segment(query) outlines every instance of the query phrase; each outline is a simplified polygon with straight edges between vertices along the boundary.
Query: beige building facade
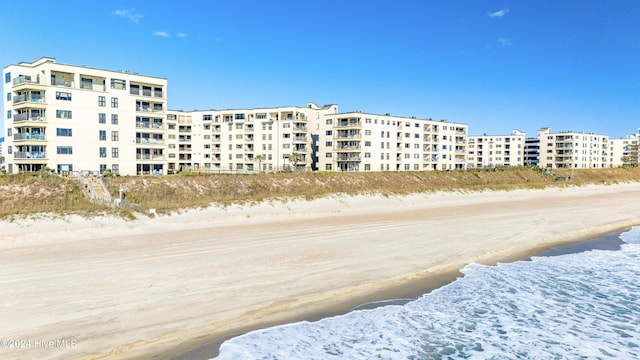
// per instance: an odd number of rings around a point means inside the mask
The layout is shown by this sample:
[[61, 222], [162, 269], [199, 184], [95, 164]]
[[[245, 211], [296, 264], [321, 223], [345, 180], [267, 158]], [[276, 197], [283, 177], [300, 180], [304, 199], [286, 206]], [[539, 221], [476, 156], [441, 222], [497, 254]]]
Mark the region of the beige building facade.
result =
[[76, 171], [104, 172], [108, 170], [125, 175], [162, 174], [166, 172], [165, 136], [166, 126], [167, 79], [145, 76], [128, 72], [104, 70], [56, 63], [54, 58], [42, 58], [33, 62], [10, 65], [3, 69], [6, 148], [5, 158], [7, 171], [11, 173], [42, 170], [48, 168], [61, 173]]
[[188, 112], [176, 111], [168, 111], [168, 172], [191, 170], [215, 172], [256, 172], [289, 170], [300, 171], [309, 171], [315, 168], [313, 142], [318, 130], [318, 120], [325, 115], [338, 113], [338, 106], [334, 104], [319, 106], [314, 103], [308, 103], [306, 107], [298, 107], [294, 106], [250, 109], [200, 110]]
[[540, 142], [539, 161], [539, 166], [543, 168], [574, 168], [578, 169], [595, 168], [604, 168], [609, 167], [609, 140], [607, 135], [577, 132], [565, 132], [553, 133], [550, 128], [542, 128], [538, 132]]
[[638, 166], [639, 162], [638, 141], [638, 134], [629, 134], [626, 138], [614, 139], [609, 139], [609, 167], [633, 167]]
[[468, 168], [483, 168], [501, 166], [511, 167], [524, 165], [524, 153], [526, 133], [514, 129], [510, 135], [479, 135], [468, 136], [467, 152], [468, 164]]
[[373, 171], [410, 171], [466, 169], [466, 145], [468, 126], [464, 124], [384, 115], [369, 114], [360, 112], [351, 112], [339, 114], [326, 115], [319, 125], [317, 160], [319, 171], [343, 171], [350, 172]]

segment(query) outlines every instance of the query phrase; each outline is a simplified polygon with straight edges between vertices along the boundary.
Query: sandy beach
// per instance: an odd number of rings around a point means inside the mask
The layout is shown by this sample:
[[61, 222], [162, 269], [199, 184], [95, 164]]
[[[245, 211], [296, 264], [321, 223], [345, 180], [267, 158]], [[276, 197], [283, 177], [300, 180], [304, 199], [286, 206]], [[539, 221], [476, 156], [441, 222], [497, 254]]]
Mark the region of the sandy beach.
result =
[[640, 224], [640, 183], [499, 192], [444, 192], [395, 197], [371, 196], [336, 196], [310, 201], [298, 200], [186, 211], [180, 214], [127, 221], [110, 217], [87, 219], [75, 216], [55, 219], [50, 216], [0, 223], [0, 359], [127, 359], [138, 358], [170, 359], [186, 351], [252, 329], [344, 311], [366, 302], [405, 296], [448, 281], [461, 267], [472, 262], [489, 264], [523, 258], [544, 248], [580, 241]]

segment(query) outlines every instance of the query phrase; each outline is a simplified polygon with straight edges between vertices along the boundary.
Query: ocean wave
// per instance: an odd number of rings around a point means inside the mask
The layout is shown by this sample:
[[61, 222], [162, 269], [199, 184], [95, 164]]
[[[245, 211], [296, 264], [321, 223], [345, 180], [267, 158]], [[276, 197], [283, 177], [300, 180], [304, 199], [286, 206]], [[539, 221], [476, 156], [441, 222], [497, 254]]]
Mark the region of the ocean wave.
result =
[[368, 310], [360, 310], [314, 322], [301, 322], [252, 332], [224, 342], [217, 359], [373, 359], [561, 359], [570, 358], [593, 359], [613, 358], [640, 359], [640, 236], [640, 227], [620, 235], [625, 244], [619, 251], [597, 250], [552, 257], [535, 257], [530, 260], [490, 266], [471, 264], [463, 269], [464, 277], [404, 305], [391, 305]]

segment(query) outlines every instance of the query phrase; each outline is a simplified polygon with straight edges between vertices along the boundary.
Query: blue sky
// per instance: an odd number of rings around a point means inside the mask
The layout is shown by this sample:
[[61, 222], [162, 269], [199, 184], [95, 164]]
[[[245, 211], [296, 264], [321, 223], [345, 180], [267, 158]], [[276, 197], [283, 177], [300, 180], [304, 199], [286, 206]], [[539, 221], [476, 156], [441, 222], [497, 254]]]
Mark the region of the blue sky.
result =
[[505, 134], [516, 128], [534, 137], [538, 128], [549, 126], [555, 131], [580, 131], [607, 134], [616, 139], [640, 128], [640, 0], [523, 0], [515, 1], [439, 0], [356, 1], [352, 0], [292, 1], [189, 1], [41, 1], [28, 6], [21, 2], [0, 0], [0, 65], [4, 66], [49, 56], [61, 63], [114, 70], [126, 70], [169, 79], [169, 108], [178, 110], [242, 108], [273, 106], [337, 103], [341, 112], [359, 110], [372, 113], [440, 119], [469, 124], [469, 134]]

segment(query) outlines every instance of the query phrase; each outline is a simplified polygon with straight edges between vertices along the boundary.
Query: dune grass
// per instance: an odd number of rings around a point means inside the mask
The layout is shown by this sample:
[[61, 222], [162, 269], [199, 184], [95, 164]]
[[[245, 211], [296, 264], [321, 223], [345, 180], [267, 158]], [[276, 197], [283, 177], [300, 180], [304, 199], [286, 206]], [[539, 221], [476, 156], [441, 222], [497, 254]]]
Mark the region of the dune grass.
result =
[[[342, 173], [328, 172], [288, 173], [241, 175], [196, 175], [109, 177], [104, 179], [111, 193], [117, 197], [120, 185], [124, 188], [126, 201], [143, 211], [153, 208], [159, 213], [177, 212], [182, 209], [205, 207], [215, 204], [225, 206], [235, 203], [255, 203], [273, 199], [285, 201], [290, 197], [312, 199], [335, 193], [350, 195], [372, 194], [390, 196], [437, 191], [474, 191], [493, 190], [538, 189], [550, 186], [570, 186], [590, 184], [611, 184], [625, 182], [640, 182], [640, 168], [625, 168], [545, 171], [539, 168], [519, 167], [460, 171]], [[14, 175], [0, 175], [0, 219], [39, 213], [94, 215], [107, 212], [126, 218], [132, 218], [132, 212], [130, 208], [113, 209], [91, 202], [79, 181], [59, 177], [48, 173], [23, 173]]]

